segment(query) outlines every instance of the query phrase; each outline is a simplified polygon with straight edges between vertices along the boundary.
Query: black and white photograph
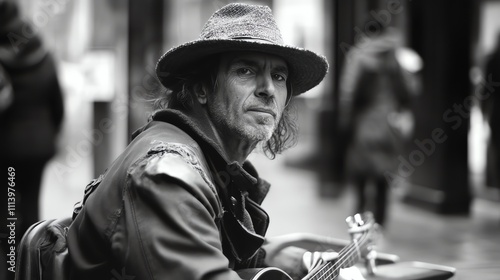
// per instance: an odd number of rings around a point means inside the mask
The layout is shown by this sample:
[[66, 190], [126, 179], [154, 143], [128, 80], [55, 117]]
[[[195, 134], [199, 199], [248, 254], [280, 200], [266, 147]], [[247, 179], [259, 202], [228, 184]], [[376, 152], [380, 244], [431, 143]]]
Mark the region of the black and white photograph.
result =
[[435, 280], [500, 279], [500, 0], [7, 0], [0, 0], [0, 166], [4, 177], [0, 193], [0, 280]]

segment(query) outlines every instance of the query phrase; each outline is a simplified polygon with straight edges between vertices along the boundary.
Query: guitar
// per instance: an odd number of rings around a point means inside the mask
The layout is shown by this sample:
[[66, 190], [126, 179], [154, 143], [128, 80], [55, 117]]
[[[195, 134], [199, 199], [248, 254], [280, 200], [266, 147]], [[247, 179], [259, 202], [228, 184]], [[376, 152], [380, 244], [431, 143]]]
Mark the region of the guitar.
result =
[[[354, 265], [362, 259], [369, 261], [374, 265], [374, 261], [372, 252], [373, 242], [379, 231], [378, 226], [374, 221], [373, 216], [369, 211], [362, 215], [358, 214], [351, 216], [346, 219], [349, 228], [348, 231], [351, 236], [351, 242], [340, 250], [337, 258], [331, 261], [326, 262], [309, 272], [302, 280], [332, 280], [337, 278], [340, 269], [350, 267]], [[240, 277], [247, 280], [292, 280], [292, 278], [279, 268], [268, 267], [264, 268], [246, 269], [238, 271]]]

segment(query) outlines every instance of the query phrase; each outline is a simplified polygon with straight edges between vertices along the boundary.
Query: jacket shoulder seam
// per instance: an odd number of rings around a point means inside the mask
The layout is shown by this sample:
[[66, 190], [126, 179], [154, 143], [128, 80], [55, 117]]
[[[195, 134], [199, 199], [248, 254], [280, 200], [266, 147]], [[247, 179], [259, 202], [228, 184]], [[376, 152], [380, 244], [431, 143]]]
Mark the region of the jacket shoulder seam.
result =
[[154, 140], [150, 143], [156, 145], [148, 150], [146, 158], [147, 157], [154, 155], [156, 155], [160, 157], [165, 154], [175, 154], [181, 157], [186, 164], [196, 171], [207, 185], [215, 196], [219, 207], [220, 211], [222, 211], [222, 205], [219, 198], [218, 194], [217, 189], [207, 173], [195, 151], [187, 144], [171, 142], [165, 142], [158, 140]]

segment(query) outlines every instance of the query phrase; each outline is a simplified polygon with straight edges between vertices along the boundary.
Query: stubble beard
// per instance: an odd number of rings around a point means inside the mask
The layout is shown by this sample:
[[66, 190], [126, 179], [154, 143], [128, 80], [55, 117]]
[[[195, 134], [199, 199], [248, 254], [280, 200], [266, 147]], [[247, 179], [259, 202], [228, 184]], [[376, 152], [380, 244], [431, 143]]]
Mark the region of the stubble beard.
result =
[[271, 138], [277, 126], [277, 125], [273, 120], [268, 117], [258, 117], [256, 123], [260, 126], [254, 126], [247, 124], [244, 122], [239, 122], [235, 119], [223, 114], [225, 110], [216, 106], [209, 106], [209, 114], [215, 124], [224, 135], [220, 135], [223, 137], [236, 137], [255, 144], [267, 141]]

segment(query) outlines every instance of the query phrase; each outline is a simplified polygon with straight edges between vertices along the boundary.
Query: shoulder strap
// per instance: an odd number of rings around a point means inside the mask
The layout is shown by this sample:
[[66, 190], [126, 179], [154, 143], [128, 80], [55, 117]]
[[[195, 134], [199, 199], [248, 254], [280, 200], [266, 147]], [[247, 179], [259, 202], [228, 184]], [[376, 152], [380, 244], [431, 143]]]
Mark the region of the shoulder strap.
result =
[[78, 214], [79, 214], [88, 198], [97, 188], [102, 180], [105, 174], [101, 174], [99, 177], [93, 180], [85, 187], [83, 199], [75, 204], [74, 207], [73, 211], [72, 220], [74, 220]]

